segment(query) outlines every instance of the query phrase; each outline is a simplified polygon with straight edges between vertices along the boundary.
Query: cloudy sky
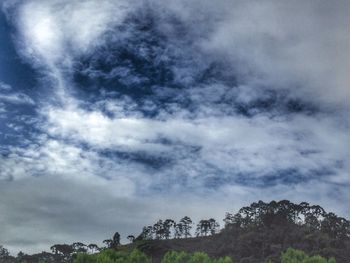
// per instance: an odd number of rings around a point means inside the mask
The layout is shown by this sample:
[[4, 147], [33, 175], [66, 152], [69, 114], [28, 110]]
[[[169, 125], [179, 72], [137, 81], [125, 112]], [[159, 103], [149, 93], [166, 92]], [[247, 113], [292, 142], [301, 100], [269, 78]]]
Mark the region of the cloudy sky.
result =
[[180, 218], [187, 215], [194, 219], [214, 217], [221, 221], [225, 213], [257, 200], [288, 199], [296, 202], [305, 201], [318, 204], [343, 216], [350, 216], [350, 50], [350, 2], [346, 0], [333, 1], [319, 0], [311, 1], [161, 0], [0, 0], [0, 243], [12, 251], [35, 252], [48, 249], [51, 244], [77, 241], [98, 243], [118, 231], [124, 236], [139, 233], [142, 227], [160, 218]]

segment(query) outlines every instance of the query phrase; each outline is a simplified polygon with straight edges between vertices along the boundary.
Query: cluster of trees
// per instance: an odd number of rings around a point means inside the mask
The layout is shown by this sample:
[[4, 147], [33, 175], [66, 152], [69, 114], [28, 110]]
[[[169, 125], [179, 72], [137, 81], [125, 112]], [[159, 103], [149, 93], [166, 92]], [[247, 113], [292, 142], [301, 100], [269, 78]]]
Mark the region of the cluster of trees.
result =
[[0, 246], [0, 262], [13, 263], [41, 263], [54, 262], [56, 263], [71, 262], [75, 255], [80, 254], [94, 254], [110, 248], [115, 248], [120, 245], [120, 235], [117, 231], [112, 238], [104, 240], [103, 243], [107, 246], [100, 247], [95, 244], [85, 244], [80, 242], [76, 242], [72, 244], [56, 244], [50, 247], [51, 253], [45, 252], [40, 253], [31, 255], [24, 254], [22, 251], [18, 253], [17, 257], [11, 256], [7, 249]]
[[[187, 238], [192, 236], [191, 231], [194, 224], [190, 217], [184, 216], [178, 223], [171, 219], [162, 220], [158, 220], [154, 225], [146, 226], [143, 229], [140, 235], [136, 238], [133, 236], [128, 236], [129, 241], [142, 240], [150, 240], [154, 239], [158, 240], [162, 239], [179, 238]], [[219, 223], [215, 219], [211, 218], [210, 219], [202, 220], [196, 225], [196, 229], [195, 233], [197, 237], [202, 236], [215, 235], [219, 230]]]
[[274, 201], [267, 203], [261, 201], [252, 203], [251, 205], [242, 208], [235, 214], [227, 213], [224, 220], [226, 229], [234, 227], [247, 228], [266, 227], [270, 227], [273, 225], [278, 225], [283, 226], [291, 224], [295, 224], [305, 226], [311, 231], [316, 231], [318, 230], [327, 234], [331, 237], [342, 239], [350, 237], [350, 221], [338, 216], [333, 213], [328, 213], [321, 207], [317, 205], [310, 205], [309, 203], [303, 202], [299, 204], [295, 204], [287, 200], [283, 200], [278, 202]]

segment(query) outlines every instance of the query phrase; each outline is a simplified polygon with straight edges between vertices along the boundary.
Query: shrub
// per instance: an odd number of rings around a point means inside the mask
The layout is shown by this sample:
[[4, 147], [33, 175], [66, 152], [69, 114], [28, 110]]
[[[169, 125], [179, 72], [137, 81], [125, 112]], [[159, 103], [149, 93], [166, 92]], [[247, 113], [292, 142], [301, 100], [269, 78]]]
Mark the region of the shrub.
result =
[[333, 258], [327, 259], [318, 255], [314, 256], [308, 256], [305, 252], [291, 248], [289, 248], [286, 252], [282, 253], [281, 258], [281, 263], [336, 263], [335, 259]]
[[75, 263], [151, 263], [151, 261], [146, 255], [141, 252], [137, 250], [134, 250], [130, 253], [123, 252], [112, 250], [106, 250], [99, 253], [90, 255], [82, 253], [83, 254], [78, 254], [76, 259], [72, 262]]
[[232, 263], [232, 259], [229, 257], [224, 257], [217, 259], [211, 259], [206, 253], [200, 252], [196, 252], [192, 254], [189, 254], [185, 252], [179, 252], [171, 251], [167, 253], [166, 253], [163, 258], [161, 262], [162, 263]]

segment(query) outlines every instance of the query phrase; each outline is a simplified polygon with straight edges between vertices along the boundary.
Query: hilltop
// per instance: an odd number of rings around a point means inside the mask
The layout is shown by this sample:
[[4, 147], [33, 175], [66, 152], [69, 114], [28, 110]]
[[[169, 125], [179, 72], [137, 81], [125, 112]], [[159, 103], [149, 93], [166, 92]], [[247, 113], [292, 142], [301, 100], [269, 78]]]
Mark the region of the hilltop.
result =
[[[296, 204], [286, 200], [267, 203], [260, 201], [242, 208], [235, 214], [227, 213], [224, 219], [225, 225], [223, 229], [219, 229], [219, 224], [213, 219], [202, 219], [196, 226], [187, 215], [178, 222], [170, 219], [156, 221], [155, 225], [145, 226], [138, 237], [128, 236], [130, 243], [125, 245], [120, 245], [120, 236], [118, 232], [114, 234], [113, 238], [105, 240], [106, 248], [99, 248], [93, 244], [88, 245], [78, 242], [71, 245], [58, 244], [51, 247], [52, 253], [45, 252], [31, 256], [22, 254], [15, 258], [9, 257], [2, 262], [20, 262], [25, 259], [27, 263], [37, 263], [40, 259], [49, 262], [69, 262], [76, 257], [76, 253], [82, 252], [96, 253], [104, 249], [112, 249], [123, 252], [130, 252], [136, 249], [144, 253], [152, 259], [154, 263], [158, 263], [165, 254], [170, 251], [186, 252], [191, 253], [198, 252], [204, 252], [212, 258], [230, 256], [237, 262], [261, 263], [266, 261], [279, 262], [281, 254], [289, 248], [294, 248], [305, 252], [310, 255], [320, 255], [326, 258], [334, 257], [338, 263], [348, 263], [350, 256], [350, 221], [334, 214], [326, 212], [323, 208], [317, 205], [311, 205], [305, 202]], [[195, 225], [195, 235], [191, 230]]]

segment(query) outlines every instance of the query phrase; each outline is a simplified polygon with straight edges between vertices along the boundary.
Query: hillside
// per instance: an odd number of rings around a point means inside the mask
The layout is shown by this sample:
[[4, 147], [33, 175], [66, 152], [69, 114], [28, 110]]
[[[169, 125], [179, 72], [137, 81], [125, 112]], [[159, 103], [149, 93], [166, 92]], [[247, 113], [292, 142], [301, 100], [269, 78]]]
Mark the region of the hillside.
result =
[[144, 227], [139, 237], [129, 236], [130, 244], [120, 245], [120, 236], [118, 232], [114, 234], [113, 238], [105, 240], [106, 247], [100, 248], [93, 244], [88, 245], [78, 242], [71, 245], [63, 244], [58, 244], [51, 247], [52, 253], [45, 252], [34, 255], [21, 254], [16, 258], [9, 256], [0, 257], [1, 262], [15, 262], [38, 263], [40, 259], [49, 263], [53, 262], [57, 263], [70, 262], [76, 257], [77, 253], [97, 253], [108, 248], [123, 252], [130, 252], [136, 249], [144, 253], [151, 258], [154, 263], [159, 263], [164, 255], [170, 251], [187, 252], [191, 253], [198, 252], [204, 252], [212, 258], [230, 256], [236, 262], [260, 263], [269, 260], [273, 262], [280, 262], [281, 253], [290, 248], [301, 250], [310, 255], [319, 255], [327, 258], [334, 257], [338, 263], [349, 263], [350, 255], [350, 222], [346, 219], [325, 211], [322, 207], [305, 203], [295, 204], [283, 199], [282, 201], [266, 203], [261, 201], [242, 208], [235, 214], [227, 213], [224, 219], [225, 225], [224, 229], [219, 229], [218, 224], [214, 219], [201, 220], [197, 225], [194, 237], [192, 229], [194, 225], [190, 218], [186, 216], [178, 222], [170, 219], [160, 220], [153, 225]]
[[253, 229], [249, 230], [235, 229], [225, 230], [218, 234], [212, 236], [183, 239], [159, 240], [151, 240], [120, 247], [121, 250], [134, 248], [138, 248], [143, 252], [151, 257], [155, 262], [159, 262], [166, 252], [171, 251], [181, 251], [192, 252], [201, 251], [205, 252], [210, 256], [216, 258], [224, 256], [230, 256], [237, 262], [261, 263], [269, 258], [275, 260], [272, 262], [279, 262], [281, 253], [290, 247], [296, 248], [307, 252], [312, 255], [320, 255], [326, 257], [335, 257], [338, 263], [348, 263], [350, 256], [350, 241], [346, 239], [342, 240], [330, 238], [329, 235], [318, 231], [311, 233], [304, 226], [291, 225], [284, 227], [277, 227]]

